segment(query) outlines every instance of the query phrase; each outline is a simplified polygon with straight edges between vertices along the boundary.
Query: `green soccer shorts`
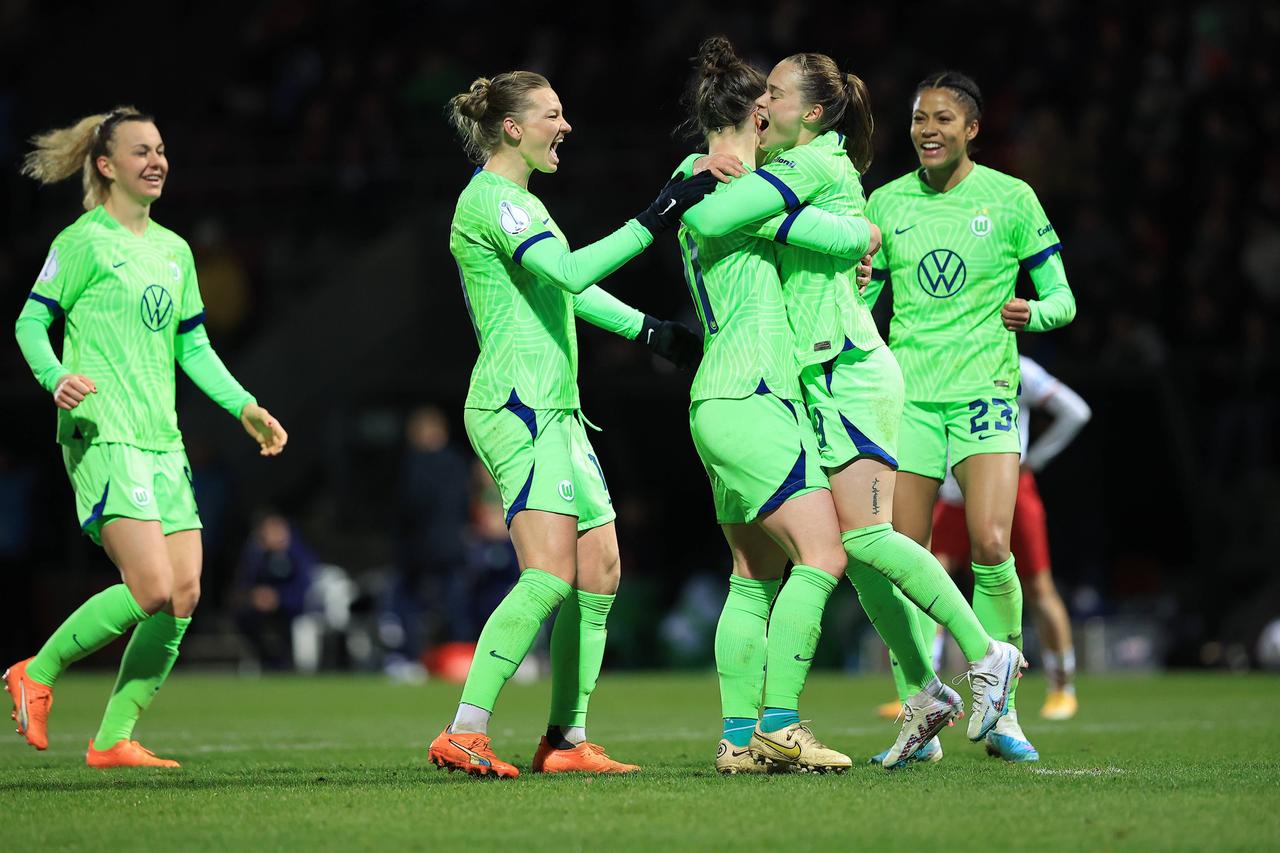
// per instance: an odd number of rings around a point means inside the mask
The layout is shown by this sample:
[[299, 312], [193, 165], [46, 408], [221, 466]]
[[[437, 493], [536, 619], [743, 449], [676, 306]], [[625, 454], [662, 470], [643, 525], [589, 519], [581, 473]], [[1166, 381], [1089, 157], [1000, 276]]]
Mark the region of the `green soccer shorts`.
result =
[[517, 513], [526, 509], [545, 511], [577, 517], [580, 532], [610, 523], [616, 517], [603, 472], [577, 411], [572, 409], [533, 409], [525, 406], [513, 392], [507, 406], [494, 410], [467, 408], [463, 414], [466, 431], [473, 447], [499, 488], [508, 527]]
[[706, 399], [693, 402], [690, 408], [690, 427], [695, 446], [711, 482], [717, 521], [722, 524], [750, 523], [792, 498], [830, 486], [820, 466], [816, 444], [798, 403], [775, 396], [763, 385], [753, 396], [739, 399]]
[[1015, 395], [1004, 397], [988, 397], [965, 402], [907, 402], [904, 408], [900, 440], [900, 470], [940, 480], [945, 479], [948, 463], [953, 467], [970, 456], [981, 454], [1008, 453], [1021, 454], [1021, 445], [1018, 424], [1019, 406]]
[[77, 513], [83, 531], [97, 544], [101, 545], [101, 531], [104, 526], [119, 518], [161, 522], [163, 535], [202, 528], [195, 499], [188, 460], [184, 451], [151, 451], [120, 443], [93, 444], [74, 442], [63, 446], [64, 463], [75, 494]]
[[830, 472], [860, 458], [874, 458], [896, 469], [904, 389], [900, 367], [887, 346], [868, 351], [848, 348], [834, 359], [804, 368], [801, 373], [801, 384], [824, 467]]

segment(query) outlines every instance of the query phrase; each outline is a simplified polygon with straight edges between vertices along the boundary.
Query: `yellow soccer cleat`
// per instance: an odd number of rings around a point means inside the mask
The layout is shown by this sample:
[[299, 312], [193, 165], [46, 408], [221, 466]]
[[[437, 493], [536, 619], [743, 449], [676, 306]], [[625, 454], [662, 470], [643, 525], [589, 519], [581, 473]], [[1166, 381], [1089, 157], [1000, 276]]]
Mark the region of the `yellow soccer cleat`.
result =
[[848, 770], [853, 764], [849, 756], [827, 747], [819, 741], [808, 726], [802, 722], [790, 725], [776, 731], [765, 733], [757, 726], [751, 738], [750, 749], [754, 758], [765, 763], [772, 770], [825, 773], [830, 772], [840, 773]]
[[765, 763], [757, 762], [752, 755], [750, 747], [737, 747], [726, 739], [721, 739], [718, 746], [715, 764], [716, 771], [725, 775], [754, 774], [764, 774], [769, 772], [769, 767]]
[[1059, 721], [1069, 720], [1074, 717], [1078, 710], [1078, 701], [1074, 693], [1064, 690], [1050, 690], [1040, 711], [1040, 715], [1044, 720]]

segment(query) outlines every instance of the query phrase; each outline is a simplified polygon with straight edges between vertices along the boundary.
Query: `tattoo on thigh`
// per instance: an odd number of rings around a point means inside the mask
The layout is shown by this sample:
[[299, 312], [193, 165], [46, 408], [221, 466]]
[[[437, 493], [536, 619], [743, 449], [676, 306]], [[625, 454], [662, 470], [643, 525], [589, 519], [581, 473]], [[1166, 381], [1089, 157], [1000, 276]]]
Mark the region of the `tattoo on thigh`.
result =
[[874, 478], [871, 487], [871, 499], [872, 515], [880, 515], [879, 493], [878, 478]]

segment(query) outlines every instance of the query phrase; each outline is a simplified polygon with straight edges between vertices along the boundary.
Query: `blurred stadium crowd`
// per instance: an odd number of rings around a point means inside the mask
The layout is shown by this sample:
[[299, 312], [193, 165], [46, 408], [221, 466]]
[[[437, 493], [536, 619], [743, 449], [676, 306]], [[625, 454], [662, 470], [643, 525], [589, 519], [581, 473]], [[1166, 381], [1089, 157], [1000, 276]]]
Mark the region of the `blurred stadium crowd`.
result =
[[[823, 51], [868, 81], [877, 115], [877, 158], [864, 180], [868, 191], [913, 167], [906, 122], [915, 81], [943, 65], [968, 71], [985, 88], [986, 110], [975, 158], [1030, 182], [1056, 225], [1079, 311], [1073, 326], [1022, 346], [1089, 400], [1096, 415], [1080, 439], [1042, 477], [1057, 576], [1076, 619], [1097, 626], [1094, 662], [1116, 666], [1200, 665], [1242, 668], [1258, 662], [1262, 628], [1280, 615], [1280, 467], [1277, 463], [1277, 318], [1280, 314], [1280, 161], [1265, 152], [1280, 132], [1280, 6], [1260, 3], [1160, 2], [1123, 6], [1041, 0], [919, 7], [783, 1], [754, 9], [642, 2], [584, 17], [486, 18], [462, 2], [196, 4], [159, 13], [153, 50], [108, 52], [103, 30], [74, 8], [12, 0], [0, 3], [0, 222], [0, 281], [15, 318], [52, 237], [78, 214], [78, 187], [40, 192], [16, 172], [30, 134], [124, 102], [154, 113], [169, 148], [172, 176], [155, 216], [193, 244], [213, 342], [242, 381], [289, 426], [292, 441], [278, 465], [259, 460], [234, 425], [186, 384], [179, 404], [206, 528], [206, 591], [184, 660], [412, 668], [422, 648], [469, 637], [515, 573], [492, 490], [474, 472], [460, 417], [474, 347], [445, 240], [455, 198], [471, 171], [441, 116], [445, 100], [477, 76], [524, 66], [549, 76], [573, 125], [559, 175], [533, 184], [575, 245], [597, 238], [644, 206], [692, 143], [675, 133], [689, 58], [701, 37], [721, 31], [764, 68], [797, 49]], [[618, 508], [625, 580], [610, 630], [613, 665], [704, 664], [727, 557], [686, 427], [687, 378], [654, 364], [641, 348], [588, 328], [582, 332], [584, 407], [606, 430], [595, 440]], [[0, 564], [9, 600], [31, 602], [0, 630], [10, 658], [22, 654], [110, 574], [106, 558], [79, 537], [53, 434], [53, 411], [12, 343], [0, 348]], [[648, 253], [605, 284], [622, 299], [657, 315], [692, 318], [674, 246]], [[858, 623], [851, 609], [830, 629], [828, 663], [858, 663]]]

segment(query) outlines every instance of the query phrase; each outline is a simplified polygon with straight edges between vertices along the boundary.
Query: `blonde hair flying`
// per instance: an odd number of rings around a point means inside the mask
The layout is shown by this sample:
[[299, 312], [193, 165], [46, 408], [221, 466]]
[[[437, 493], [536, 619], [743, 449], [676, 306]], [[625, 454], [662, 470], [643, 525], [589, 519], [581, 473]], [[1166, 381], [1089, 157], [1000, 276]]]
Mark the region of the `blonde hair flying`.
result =
[[61, 182], [81, 172], [84, 209], [90, 210], [105, 202], [109, 194], [111, 181], [101, 174], [96, 165], [97, 157], [110, 154], [115, 130], [122, 123], [128, 121], [149, 122], [153, 120], [131, 106], [120, 106], [108, 113], [86, 116], [70, 126], [45, 132], [32, 137], [30, 141], [35, 148], [25, 156], [20, 173], [45, 185]]

